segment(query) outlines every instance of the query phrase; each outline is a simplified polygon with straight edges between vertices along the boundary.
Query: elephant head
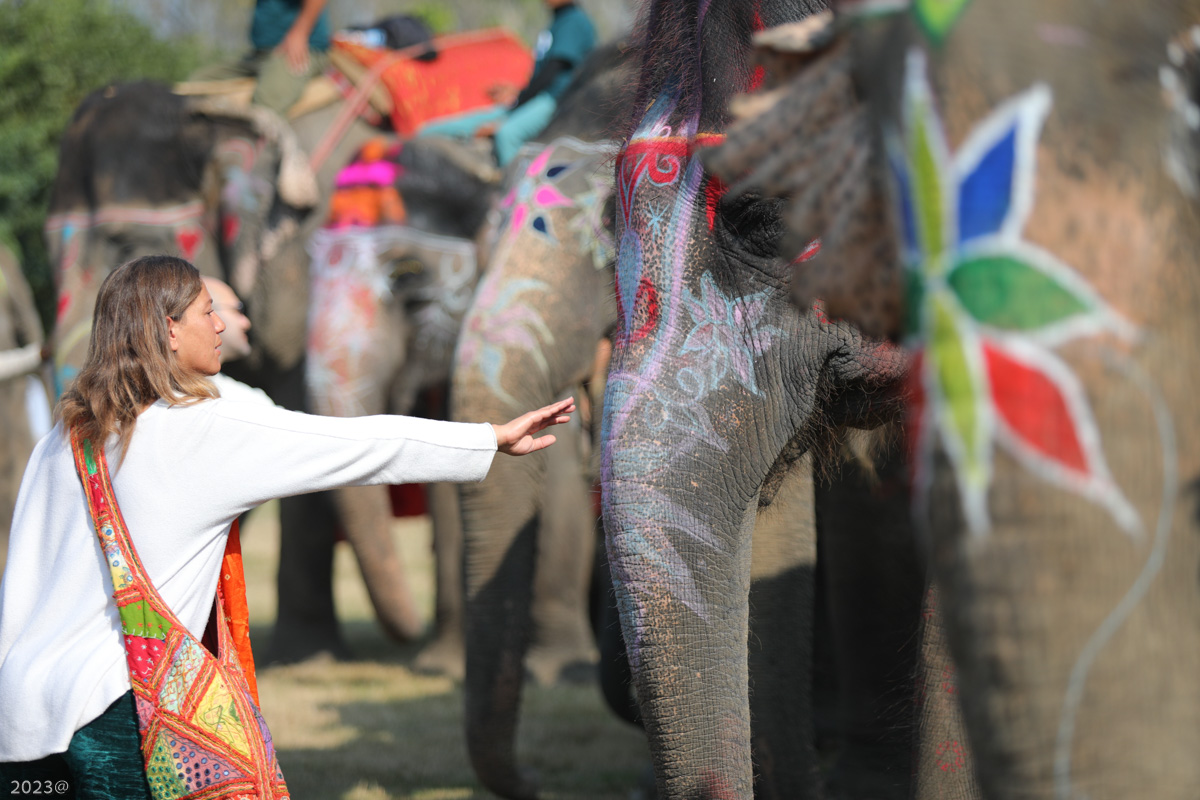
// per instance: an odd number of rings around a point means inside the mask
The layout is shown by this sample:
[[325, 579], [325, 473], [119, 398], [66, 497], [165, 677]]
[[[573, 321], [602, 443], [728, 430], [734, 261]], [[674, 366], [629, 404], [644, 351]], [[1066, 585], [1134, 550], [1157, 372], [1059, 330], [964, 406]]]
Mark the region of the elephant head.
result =
[[[1192, 677], [1200, 660], [1197, 582], [1200, 548], [1194, 491], [1197, 481], [1195, 394], [1197, 303], [1197, 88], [1200, 84], [1200, 3], [1174, 1], [1143, 7], [1082, 2], [918, 2], [879, 16], [857, 18], [846, 3], [843, 48], [871, 110], [866, 120], [902, 238], [876, 272], [895, 266], [907, 285], [907, 342], [914, 350], [911, 466], [916, 516], [928, 534], [949, 646], [982, 797], [1187, 797], [1200, 778], [1192, 753], [1200, 737], [1200, 693]], [[965, 740], [935, 739], [942, 776], [961, 767]], [[811, 160], [776, 165], [800, 182], [829, 188]], [[814, 96], [787, 91], [801, 117]], [[872, 310], [849, 302], [845, 314], [871, 316]], [[800, 228], [810, 225], [809, 206], [795, 216]]]
[[[616, 292], [619, 317], [604, 403], [602, 478], [604, 524], [625, 637], [654, 760], [662, 797], [750, 797], [752, 783], [747, 663], [747, 628], [752, 528], [759, 505], [769, 504], [791, 464], [841, 424], [870, 425], [896, 415], [906, 360], [898, 348], [866, 338], [851, 326], [827, 319], [819, 305], [798, 310], [791, 300], [792, 260], [776, 256], [782, 230], [779, 201], [753, 195], [725, 198], [725, 184], [706, 172], [696, 150], [721, 140], [729, 97], [758, 80], [747, 55], [755, 28], [819, 11], [820, 3], [782, 2], [747, 5], [714, 1], [691, 3], [652, 2], [646, 18], [645, 57], [631, 133], [616, 161], [617, 239]], [[797, 665], [797, 680], [806, 680], [805, 665]]]
[[[588, 144], [573, 138], [559, 138], [516, 165], [512, 186], [499, 203], [500, 218], [484, 275], [464, 321], [455, 358], [452, 389], [453, 419], [506, 419], [550, 401], [593, 377], [597, 348], [615, 323], [607, 211], [611, 211], [611, 144]], [[515, 765], [515, 731], [531, 625], [531, 603], [536, 591], [535, 562], [553, 549], [547, 524], [551, 506], [563, 499], [547, 501], [543, 487], [564, 476], [548, 476], [546, 458], [498, 460], [484, 482], [460, 487], [466, 569], [466, 723], [468, 750], [477, 775], [486, 786], [505, 797], [530, 797], [537, 789]], [[578, 595], [587, 582], [593, 520], [590, 501], [579, 489], [590, 485], [575, 458], [573, 500], [584, 517], [584, 540], [576, 536], [561, 545], [576, 556], [554, 562]], [[562, 638], [560, 648], [591, 633], [569, 634], [582, 626], [570, 619], [534, 621], [552, 627]]]
[[[473, 236], [485, 217], [494, 189], [450, 158], [438, 145], [420, 140], [402, 142], [370, 141], [338, 177], [338, 194], [331, 204], [330, 223], [310, 238], [311, 290], [307, 335], [306, 382], [309, 408], [317, 413], [341, 416], [415, 412], [421, 392], [442, 389], [448, 379], [455, 341], [479, 275]], [[421, 634], [422, 626], [397, 553], [390, 539], [391, 506], [385, 487], [349, 487], [331, 493], [347, 538], [356, 552], [363, 576], [385, 631], [398, 641], [409, 641]], [[448, 487], [433, 487], [430, 500], [436, 539], [457, 538], [457, 511], [451, 498], [440, 498]], [[385, 224], [362, 225], [376, 220], [379, 203], [386, 205]], [[439, 608], [449, 587], [438, 581]], [[441, 408], [429, 408], [426, 413], [445, 415]]]
[[[160, 85], [144, 82], [109, 86], [88, 96], [76, 111], [64, 135], [45, 231], [49, 253], [56, 268], [58, 297], [54, 336], [57, 381], [60, 385], [71, 378], [85, 355], [93, 302], [103, 277], [116, 265], [145, 253], [174, 253], [191, 260], [203, 273], [237, 282], [248, 305], [256, 306], [256, 317], [267, 318], [271, 303], [284, 304], [290, 300], [277, 291], [268, 298], [257, 281], [234, 280], [235, 264], [256, 264], [263, 252], [276, 253], [287, 239], [289, 227], [275, 225], [289, 215], [284, 209], [290, 199], [299, 208], [315, 203], [315, 186], [302, 165], [296, 166], [294, 138], [281, 121], [266, 127], [245, 116], [198, 109]], [[288, 364], [296, 362], [300, 352], [284, 345], [274, 356]], [[260, 330], [259, 343], [289, 339], [285, 336], [270, 337]]]

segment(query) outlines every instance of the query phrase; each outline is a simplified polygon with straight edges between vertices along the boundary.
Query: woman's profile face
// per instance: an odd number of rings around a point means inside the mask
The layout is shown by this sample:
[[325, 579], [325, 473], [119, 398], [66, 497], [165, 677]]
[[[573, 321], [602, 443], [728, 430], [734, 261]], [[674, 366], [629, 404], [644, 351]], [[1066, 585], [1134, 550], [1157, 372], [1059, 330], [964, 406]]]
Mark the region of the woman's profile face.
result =
[[168, 319], [169, 329], [169, 343], [181, 366], [188, 370], [211, 376], [220, 372], [220, 333], [225, 329], [225, 325], [214, 311], [212, 299], [207, 288], [203, 288], [188, 307], [179, 321]]

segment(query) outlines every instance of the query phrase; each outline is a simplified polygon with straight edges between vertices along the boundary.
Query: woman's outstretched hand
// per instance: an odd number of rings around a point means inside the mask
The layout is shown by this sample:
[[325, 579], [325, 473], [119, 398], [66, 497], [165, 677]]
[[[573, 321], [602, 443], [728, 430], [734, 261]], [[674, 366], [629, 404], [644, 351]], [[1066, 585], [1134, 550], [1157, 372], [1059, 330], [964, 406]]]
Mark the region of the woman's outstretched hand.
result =
[[570, 413], [575, 411], [574, 398], [569, 398], [523, 415], [503, 425], [493, 425], [499, 451], [511, 455], [525, 455], [548, 447], [556, 441], [555, 435], [549, 434], [535, 439], [533, 435], [551, 426], [568, 422]]

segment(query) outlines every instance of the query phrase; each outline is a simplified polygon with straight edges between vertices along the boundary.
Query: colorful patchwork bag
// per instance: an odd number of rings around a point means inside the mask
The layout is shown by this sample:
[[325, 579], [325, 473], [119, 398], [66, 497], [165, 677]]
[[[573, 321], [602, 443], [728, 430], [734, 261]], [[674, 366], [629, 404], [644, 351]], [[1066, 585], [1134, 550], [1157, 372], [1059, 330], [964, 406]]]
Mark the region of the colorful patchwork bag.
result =
[[[148, 783], [154, 800], [288, 800], [289, 796], [266, 725], [258, 710], [244, 617], [240, 622], [232, 618], [230, 609], [246, 610], [236, 529], [232, 532], [222, 568], [215, 609], [216, 656], [188, 632], [166, 605], [149, 580], [135, 550], [114, 495], [105, 455], [76, 433], [72, 435], [73, 453], [98, 537], [111, 572], [137, 710], [139, 732]], [[246, 653], [238, 652], [239, 636]]]

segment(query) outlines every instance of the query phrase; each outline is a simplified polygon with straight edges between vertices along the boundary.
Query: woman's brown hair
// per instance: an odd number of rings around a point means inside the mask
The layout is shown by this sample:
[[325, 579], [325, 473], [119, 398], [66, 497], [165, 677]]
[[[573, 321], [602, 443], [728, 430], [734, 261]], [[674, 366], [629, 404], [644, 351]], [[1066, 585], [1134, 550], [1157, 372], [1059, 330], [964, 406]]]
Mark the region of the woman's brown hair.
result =
[[168, 344], [168, 318], [179, 321], [203, 288], [200, 272], [190, 263], [174, 256], [156, 255], [137, 258], [118, 267], [102, 282], [95, 307], [87, 356], [84, 365], [58, 404], [57, 414], [67, 430], [78, 428], [82, 435], [100, 444], [115, 432], [119, 435], [118, 449], [123, 454], [132, 435], [139, 412], [160, 398], [175, 406], [217, 397], [218, 392], [204, 375], [183, 368]]

